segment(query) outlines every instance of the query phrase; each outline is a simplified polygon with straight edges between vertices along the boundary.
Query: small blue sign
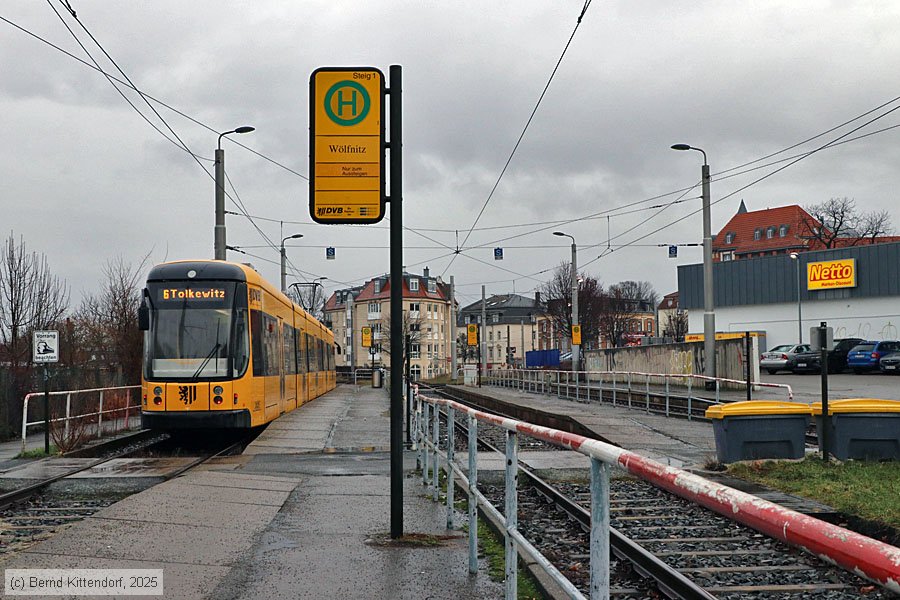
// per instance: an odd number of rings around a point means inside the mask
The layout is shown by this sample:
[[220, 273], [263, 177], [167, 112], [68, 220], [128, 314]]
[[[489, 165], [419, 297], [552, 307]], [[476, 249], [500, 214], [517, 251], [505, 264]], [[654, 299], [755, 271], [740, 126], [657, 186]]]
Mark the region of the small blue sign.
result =
[[668, 250], [668, 258], [677, 258], [677, 246], [675, 245], [669, 245]]
[[499, 247], [494, 249], [494, 259], [497, 260], [503, 260], [503, 249]]
[[326, 250], [326, 259], [329, 260], [334, 260], [335, 258], [335, 248], [333, 247], [327, 247]]

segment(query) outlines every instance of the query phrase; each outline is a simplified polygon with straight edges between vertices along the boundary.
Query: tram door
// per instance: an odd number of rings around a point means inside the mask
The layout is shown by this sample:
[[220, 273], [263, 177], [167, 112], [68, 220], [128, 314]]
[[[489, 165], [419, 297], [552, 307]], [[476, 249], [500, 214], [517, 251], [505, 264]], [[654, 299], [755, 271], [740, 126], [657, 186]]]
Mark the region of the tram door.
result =
[[285, 349], [284, 337], [285, 333], [283, 320], [280, 316], [278, 319], [278, 352], [279, 364], [278, 368], [279, 382], [278, 400], [279, 410], [279, 414], [283, 414], [285, 410]]

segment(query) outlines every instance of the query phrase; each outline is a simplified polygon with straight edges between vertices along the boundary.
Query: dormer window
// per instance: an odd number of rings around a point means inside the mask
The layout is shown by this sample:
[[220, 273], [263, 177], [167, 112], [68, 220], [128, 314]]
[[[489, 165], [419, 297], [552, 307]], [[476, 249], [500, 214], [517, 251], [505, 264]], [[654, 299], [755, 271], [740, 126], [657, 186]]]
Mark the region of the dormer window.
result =
[[779, 226], [779, 237], [786, 237], [788, 232], [789, 228], [787, 225], [783, 224]]
[[769, 226], [766, 231], [766, 238], [771, 240], [774, 236], [776, 228], [773, 226]]
[[428, 292], [433, 293], [437, 292], [436, 291], [436, 281], [434, 280], [428, 279], [427, 284]]
[[754, 231], [754, 240], [760, 240], [762, 236], [762, 229], [757, 227]]
[[725, 237], [725, 243], [730, 245], [731, 244], [732, 244], [735, 238], [735, 233], [733, 232], [728, 232]]
[[374, 293], [378, 294], [379, 293], [381, 292], [381, 281], [380, 279], [376, 279], [375, 281], [374, 279]]
[[419, 290], [419, 282], [418, 278], [411, 278], [409, 282], [409, 288], [411, 292], [418, 292]]

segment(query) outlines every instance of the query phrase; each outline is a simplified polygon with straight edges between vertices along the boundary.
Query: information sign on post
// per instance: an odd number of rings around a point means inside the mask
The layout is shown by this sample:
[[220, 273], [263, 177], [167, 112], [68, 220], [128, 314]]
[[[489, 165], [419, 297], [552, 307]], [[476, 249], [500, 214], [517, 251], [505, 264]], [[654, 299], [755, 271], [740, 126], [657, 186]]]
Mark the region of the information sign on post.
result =
[[572, 345], [581, 345], [581, 325], [573, 325], [571, 330], [572, 332]]
[[478, 346], [478, 324], [467, 324], [467, 346]]
[[33, 331], [33, 363], [54, 363], [59, 362], [59, 332], [54, 330], [48, 331]]
[[381, 221], [385, 215], [385, 163], [384, 159], [385, 139], [385, 81], [381, 70], [371, 67], [350, 68], [322, 67], [315, 70], [310, 78], [310, 215], [315, 222], [323, 224], [372, 224]]
[[371, 348], [372, 344], [372, 328], [367, 326], [361, 328], [362, 346], [365, 348]]

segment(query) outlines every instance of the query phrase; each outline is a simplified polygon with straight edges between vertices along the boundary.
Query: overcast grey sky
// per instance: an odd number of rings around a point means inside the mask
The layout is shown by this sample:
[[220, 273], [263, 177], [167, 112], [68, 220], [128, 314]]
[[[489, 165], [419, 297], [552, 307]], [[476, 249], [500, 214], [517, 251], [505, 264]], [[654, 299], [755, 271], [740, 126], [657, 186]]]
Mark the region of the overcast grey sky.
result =
[[[668, 149], [680, 141], [706, 149], [712, 170], [713, 230], [718, 231], [744, 200], [750, 210], [850, 196], [865, 210], [889, 209], [896, 226], [900, 127], [821, 151], [742, 191], [736, 191], [787, 162], [727, 178], [725, 171], [801, 142], [900, 96], [900, 4], [894, 1], [592, 2], [524, 139], [464, 250], [448, 268], [458, 229], [461, 243], [487, 198], [575, 26], [584, 0], [484, 2], [155, 1], [69, 0], [79, 19], [140, 89], [218, 132], [252, 124], [257, 131], [232, 138], [305, 177], [308, 170], [308, 79], [318, 66], [403, 66], [404, 92], [404, 224], [431, 239], [406, 231], [404, 262], [410, 270], [455, 276], [463, 305], [476, 299], [484, 282], [489, 293], [531, 293], [569, 253], [568, 240], [550, 235], [557, 228], [576, 237], [583, 269], [608, 284], [627, 279], [649, 279], [661, 295], [676, 289], [676, 266], [701, 261], [700, 248], [683, 247], [674, 261], [657, 244], [701, 242], [698, 187], [664, 210], [646, 208], [674, 201], [700, 178], [701, 154]], [[131, 262], [213, 257], [214, 182], [195, 160], [148, 125], [99, 73], [4, 21], [0, 23], [2, 234], [23, 236], [29, 249], [46, 254], [53, 270], [71, 284], [74, 304], [102, 280], [101, 265], [120, 256]], [[288, 280], [328, 276], [331, 289], [389, 271], [388, 226], [315, 226], [308, 215], [308, 181], [226, 140], [226, 169], [248, 214], [276, 246], [282, 237], [301, 232], [306, 237], [288, 246], [291, 263], [304, 272]], [[68, 24], [108, 73], [116, 70], [58, 1], [6, 0], [0, 16], [88, 61], [64, 24]], [[227, 241], [258, 256], [229, 253], [229, 259], [250, 260], [271, 282], [279, 281], [278, 254], [244, 216], [227, 216]], [[210, 172], [217, 134], [159, 105], [154, 105]], [[761, 164], [807, 152], [900, 105], [898, 100], [875, 113]], [[900, 124], [899, 109], [844, 139]], [[155, 125], [166, 129], [134, 92], [122, 90]], [[325, 246], [336, 246], [337, 260], [325, 261]], [[504, 261], [492, 260], [495, 245], [505, 248]], [[606, 247], [609, 230], [613, 252], [595, 260]], [[546, 224], [506, 229], [484, 229], [528, 223]]]

